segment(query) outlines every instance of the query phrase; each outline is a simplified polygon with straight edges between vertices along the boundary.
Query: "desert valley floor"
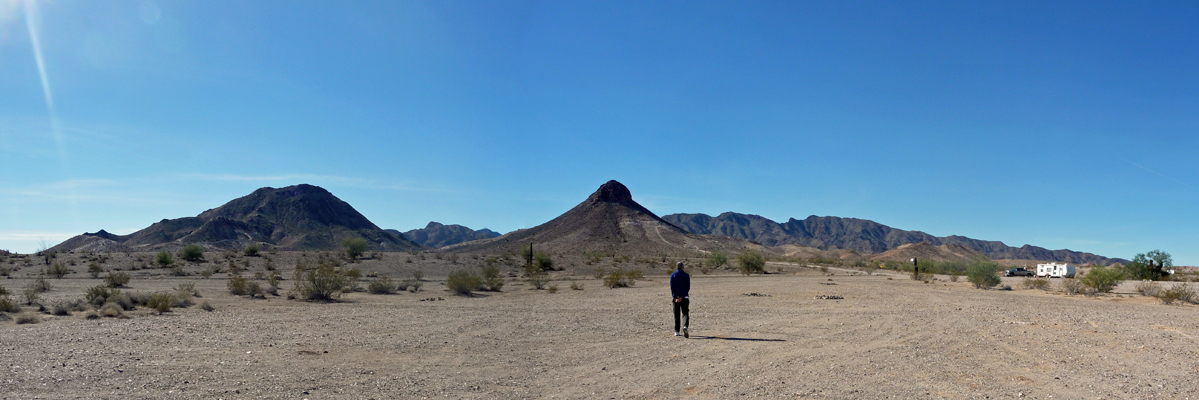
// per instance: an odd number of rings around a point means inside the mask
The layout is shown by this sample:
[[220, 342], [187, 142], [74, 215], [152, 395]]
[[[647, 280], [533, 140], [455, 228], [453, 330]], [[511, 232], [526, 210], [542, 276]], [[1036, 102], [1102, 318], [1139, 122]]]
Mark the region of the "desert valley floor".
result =
[[[631, 288], [606, 289], [592, 276], [557, 274], [558, 293], [534, 289], [513, 277], [501, 293], [483, 292], [471, 297], [453, 296], [430, 275], [421, 292], [386, 295], [350, 293], [337, 303], [308, 303], [270, 296], [258, 300], [229, 295], [225, 279], [163, 276], [133, 279], [127, 292], [165, 290], [188, 281], [216, 310], [207, 312], [193, 305], [160, 315], [141, 307], [128, 318], [85, 319], [81, 311], [65, 317], [39, 314], [40, 324], [0, 323], [0, 398], [98, 398], [102, 399], [221, 398], [357, 399], [420, 398], [922, 398], [1199, 398], [1199, 367], [1194, 346], [1199, 335], [1199, 307], [1165, 304], [1133, 293], [1131, 281], [1105, 296], [1087, 297], [1020, 288], [1018, 279], [1003, 278], [1015, 290], [980, 290], [942, 276], [928, 284], [891, 271], [870, 274], [833, 268], [829, 273], [796, 265], [771, 263], [768, 275], [742, 276], [725, 270], [708, 276], [692, 271], [692, 338], [674, 337], [665, 269], [651, 271]], [[76, 273], [55, 281], [45, 299], [76, 298], [99, 281]], [[18, 276], [0, 282], [11, 291], [25, 286], [32, 279]], [[570, 279], [583, 285], [583, 290], [568, 289]], [[844, 299], [819, 299], [824, 294]]]

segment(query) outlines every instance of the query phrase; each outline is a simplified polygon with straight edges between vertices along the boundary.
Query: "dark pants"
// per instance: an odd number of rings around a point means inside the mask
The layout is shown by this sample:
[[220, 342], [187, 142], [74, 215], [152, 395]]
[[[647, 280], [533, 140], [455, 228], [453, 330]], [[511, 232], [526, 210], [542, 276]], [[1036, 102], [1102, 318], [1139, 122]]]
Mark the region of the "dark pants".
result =
[[674, 324], [675, 333], [680, 331], [680, 310], [682, 317], [682, 326], [686, 327], [689, 326], [689, 299], [684, 298], [677, 302], [673, 302]]

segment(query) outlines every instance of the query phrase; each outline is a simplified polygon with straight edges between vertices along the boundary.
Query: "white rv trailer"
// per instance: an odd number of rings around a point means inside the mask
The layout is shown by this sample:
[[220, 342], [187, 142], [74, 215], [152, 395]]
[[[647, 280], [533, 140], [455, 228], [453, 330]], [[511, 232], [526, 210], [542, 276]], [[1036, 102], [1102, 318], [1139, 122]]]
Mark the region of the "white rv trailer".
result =
[[1036, 277], [1066, 278], [1073, 278], [1076, 274], [1076, 267], [1066, 263], [1050, 263], [1046, 264], [1037, 264]]

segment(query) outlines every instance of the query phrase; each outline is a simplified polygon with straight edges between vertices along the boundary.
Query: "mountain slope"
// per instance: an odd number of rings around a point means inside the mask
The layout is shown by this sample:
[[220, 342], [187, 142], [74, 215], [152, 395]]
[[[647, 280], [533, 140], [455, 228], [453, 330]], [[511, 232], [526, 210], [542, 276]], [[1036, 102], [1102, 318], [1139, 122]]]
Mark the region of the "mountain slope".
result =
[[85, 233], [56, 246], [53, 250], [72, 250], [79, 248], [109, 247], [118, 245], [135, 250], [150, 249], [198, 243], [220, 248], [238, 248], [249, 243], [267, 244], [283, 250], [320, 249], [337, 249], [342, 239], [357, 236], [365, 237], [371, 244], [371, 248], [379, 250], [407, 250], [421, 247], [404, 238], [382, 230], [346, 203], [322, 188], [315, 186], [303, 184], [276, 189], [267, 187], [259, 189], [248, 195], [231, 201], [217, 208], [208, 210], [195, 217], [162, 220], [142, 230], [123, 236], [110, 234], [102, 230], [94, 234]]
[[650, 257], [663, 256], [697, 256], [710, 249], [723, 248], [743, 249], [751, 245], [743, 241], [715, 236], [700, 236], [689, 233], [663, 220], [633, 200], [630, 191], [622, 184], [613, 180], [604, 184], [584, 201], [568, 211], [550, 221], [532, 228], [519, 230], [494, 238], [463, 243], [445, 248], [446, 251], [470, 253], [514, 253], [532, 243], [537, 251], [581, 256], [585, 254], [613, 254]]
[[[488, 229], [473, 230], [467, 227], [455, 224], [451, 225], [445, 225], [435, 222], [429, 222], [425, 228], [419, 229], [415, 229], [402, 233], [403, 237], [425, 247], [436, 248], [475, 240], [493, 238], [501, 235]], [[394, 233], [400, 233], [397, 231], [387, 230]]]
[[850, 218], [810, 216], [802, 220], [791, 219], [781, 224], [760, 216], [727, 212], [715, 217], [702, 214], [674, 214], [663, 216], [664, 220], [697, 234], [722, 235], [749, 240], [769, 246], [792, 245], [812, 247], [824, 250], [849, 249], [866, 253], [882, 253], [906, 244], [927, 243], [934, 245], [958, 245], [984, 254], [994, 259], [1022, 259], [1067, 262], [1082, 264], [1092, 263], [1107, 264], [1126, 261], [1070, 250], [1051, 250], [1029, 245], [1015, 248], [998, 241], [987, 241], [958, 236], [936, 237], [923, 232], [897, 229], [868, 220]]

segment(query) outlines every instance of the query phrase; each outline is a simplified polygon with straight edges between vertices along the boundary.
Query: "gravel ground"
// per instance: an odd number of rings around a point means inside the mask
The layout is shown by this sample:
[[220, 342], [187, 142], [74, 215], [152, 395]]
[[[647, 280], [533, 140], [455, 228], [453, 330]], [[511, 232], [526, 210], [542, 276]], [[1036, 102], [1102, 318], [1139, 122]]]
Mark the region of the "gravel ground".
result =
[[[306, 303], [276, 297], [258, 300], [228, 295], [224, 279], [174, 278], [135, 279], [129, 291], [167, 290], [181, 282], [191, 282], [216, 311], [208, 312], [194, 306], [159, 315], [144, 308], [128, 313], [132, 318], [87, 320], [81, 311], [65, 317], [37, 314], [40, 324], [0, 323], [0, 398], [156, 398], [613, 398], [1044, 398], [1199, 398], [1199, 373], [1194, 344], [1199, 332], [1199, 309], [1192, 305], [1168, 306], [1132, 293], [1132, 283], [1125, 283], [1112, 295], [1096, 297], [1070, 296], [1036, 290], [978, 290], [963, 282], [914, 282], [901, 275], [828, 275], [813, 271], [759, 276], [692, 274], [692, 338], [674, 337], [666, 276], [653, 275], [629, 288], [605, 289], [598, 279], [578, 277], [585, 290], [569, 290], [569, 281], [558, 281], [559, 292], [535, 291], [515, 279], [500, 292], [464, 297], [450, 295], [437, 282], [427, 282], [422, 292], [388, 295], [350, 294], [339, 303]], [[79, 277], [52, 281], [59, 296], [79, 296], [98, 281]], [[28, 278], [0, 281], [11, 290], [27, 285]], [[1017, 288], [1019, 280], [1005, 278], [1005, 283]], [[845, 297], [833, 300], [817, 299], [825, 295]]]

